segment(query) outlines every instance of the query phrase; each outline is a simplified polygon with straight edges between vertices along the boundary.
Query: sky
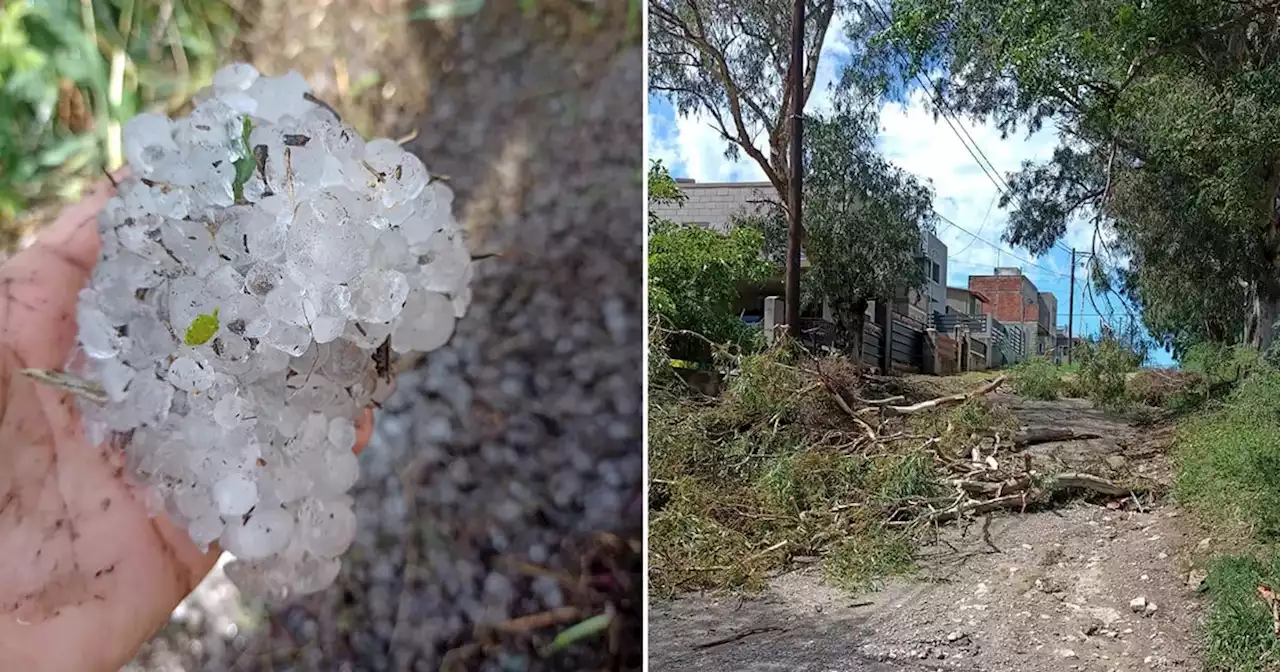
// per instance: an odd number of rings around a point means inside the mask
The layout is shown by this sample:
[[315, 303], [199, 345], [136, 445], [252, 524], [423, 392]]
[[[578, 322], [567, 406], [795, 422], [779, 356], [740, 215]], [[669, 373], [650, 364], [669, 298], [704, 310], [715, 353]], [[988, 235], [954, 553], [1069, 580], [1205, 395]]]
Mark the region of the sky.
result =
[[[969, 275], [990, 274], [995, 266], [1019, 266], [1041, 291], [1051, 292], [1058, 298], [1058, 325], [1064, 328], [1068, 322], [1070, 247], [1088, 251], [1093, 230], [1088, 222], [1073, 223], [1059, 246], [1044, 256], [1034, 257], [1024, 249], [1015, 249], [1001, 242], [1009, 212], [998, 207], [1000, 188], [986, 175], [944, 118], [935, 119], [928, 95], [917, 89], [906, 94], [901, 101], [886, 103], [881, 111], [878, 144], [884, 156], [899, 167], [929, 181], [935, 192], [934, 209], [953, 224], [939, 220], [936, 233], [948, 248], [948, 286], [967, 286]], [[736, 162], [724, 157], [725, 144], [705, 116], [678, 116], [663, 96], [649, 96], [648, 158], [661, 160], [674, 176], [702, 181], [764, 181], [762, 169], [744, 153]], [[1050, 157], [1059, 140], [1052, 126], [1032, 135], [1019, 134], [1003, 140], [994, 126], [955, 116], [951, 124], [963, 129], [994, 167], [996, 179], [1018, 170], [1025, 160], [1039, 161]], [[818, 77], [805, 112], [814, 113], [831, 109], [831, 88], [851, 51], [834, 21], [823, 47]], [[1075, 334], [1093, 335], [1100, 331], [1100, 313], [1114, 320], [1124, 316], [1123, 307], [1114, 298], [1110, 307], [1102, 296], [1095, 297], [1096, 309], [1086, 294], [1088, 271], [1080, 260], [1076, 274]], [[1151, 364], [1171, 365], [1169, 353], [1154, 352]]]

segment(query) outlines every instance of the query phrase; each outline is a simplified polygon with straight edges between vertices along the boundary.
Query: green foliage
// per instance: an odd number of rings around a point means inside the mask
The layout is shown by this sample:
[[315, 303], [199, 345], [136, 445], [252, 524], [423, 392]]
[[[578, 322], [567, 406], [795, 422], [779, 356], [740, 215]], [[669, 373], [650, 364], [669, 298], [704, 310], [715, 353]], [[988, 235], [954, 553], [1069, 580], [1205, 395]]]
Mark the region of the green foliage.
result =
[[[650, 204], [669, 205], [681, 206], [688, 198], [682, 191], [661, 160], [652, 160], [647, 175], [648, 199]], [[655, 212], [650, 211], [648, 215], [650, 224], [655, 225], [662, 221]]]
[[[1205, 631], [1205, 659], [1209, 671], [1272, 670], [1280, 660], [1277, 640], [1271, 633], [1271, 614], [1254, 590], [1259, 581], [1280, 586], [1280, 442], [1280, 373], [1261, 366], [1220, 404], [1191, 416], [1180, 425], [1174, 447], [1177, 470], [1174, 495], [1204, 523], [1213, 527], [1216, 547], [1242, 549], [1258, 558], [1235, 556], [1218, 558], [1211, 567], [1206, 587], [1210, 605]], [[1230, 368], [1210, 365], [1207, 370]], [[1218, 354], [1219, 365], [1226, 359]]]
[[1129, 374], [1137, 371], [1146, 355], [1136, 352], [1117, 338], [1101, 338], [1082, 342], [1075, 350], [1080, 367], [1077, 377], [1080, 387], [1088, 398], [1100, 407], [1118, 410], [1126, 407], [1129, 401], [1127, 383]]
[[1018, 394], [1029, 399], [1046, 400], [1053, 400], [1059, 397], [1062, 386], [1060, 371], [1055, 365], [1046, 358], [1036, 357], [1020, 364], [1015, 368], [1012, 374], [1012, 380], [1014, 391]]
[[1192, 417], [1182, 424], [1175, 445], [1178, 473], [1175, 493], [1180, 500], [1222, 527], [1224, 532], [1234, 529], [1250, 530], [1255, 540], [1268, 543], [1280, 542], [1280, 443], [1275, 440], [1280, 434], [1280, 373], [1268, 372], [1255, 375], [1242, 383], [1221, 406]]
[[[26, 209], [53, 201], [78, 197], [83, 181], [100, 179], [103, 169], [121, 158], [111, 153], [118, 144], [121, 123], [144, 109], [171, 111], [186, 101], [190, 94], [210, 80], [218, 59], [238, 30], [234, 12], [227, 3], [215, 0], [172, 3], [159, 0], [97, 0], [93, 2], [42, 0], [38, 2], [9, 2], [0, 11], [0, 250], [12, 242], [14, 222]], [[121, 67], [112, 69], [113, 57]]]
[[1036, 0], [894, 0], [891, 27], [883, 29], [873, 21], [850, 25], [857, 38], [875, 35], [865, 53], [855, 60], [846, 79], [863, 82], [888, 76], [909, 62], [908, 74], [938, 68], [955, 75], [940, 88], [945, 107], [994, 122], [1006, 133], [1037, 130], [1049, 122], [1061, 130], [1059, 148], [1048, 161], [1024, 164], [1001, 206], [1011, 208], [1006, 240], [1041, 255], [1061, 240], [1070, 220], [1096, 214], [1098, 227], [1114, 234], [1112, 242], [1099, 242], [1092, 251], [1110, 267], [1109, 281], [1141, 308], [1146, 325], [1161, 341], [1181, 349], [1199, 341], [1228, 342], [1244, 329], [1252, 294], [1269, 306], [1280, 297], [1280, 238], [1271, 234], [1280, 142], [1280, 34], [1266, 27], [1274, 9], [1261, 0], [1232, 3], [1198, 0], [1139, 3], [1122, 1], [1046, 3]]
[[216, 307], [210, 314], [201, 314], [196, 317], [186, 330], [183, 341], [187, 345], [201, 345], [209, 341], [219, 329], [219, 311]]
[[[762, 239], [758, 231], [735, 226], [727, 234], [702, 226], [680, 224], [657, 218], [650, 212], [648, 269], [649, 273], [649, 311], [665, 328], [694, 332], [715, 343], [734, 344], [747, 350], [758, 344], [758, 330], [744, 323], [733, 310], [742, 285], [764, 281], [772, 275], [775, 267], [761, 256]], [[654, 203], [681, 202], [683, 196], [660, 162], [654, 162], [649, 171], [650, 197]], [[712, 354], [706, 343], [696, 339], [683, 338], [671, 340], [672, 355], [682, 359], [708, 360]]]
[[1274, 637], [1271, 613], [1259, 596], [1256, 588], [1261, 582], [1271, 586], [1280, 585], [1280, 555], [1271, 554], [1261, 559], [1239, 556], [1218, 557], [1211, 565], [1204, 586], [1210, 604], [1205, 626], [1205, 668], [1207, 672], [1266, 672], [1280, 666], [1280, 638]]
[[[909, 568], [915, 540], [909, 533], [885, 526], [888, 515], [907, 499], [938, 495], [940, 478], [924, 448], [907, 448], [890, 455], [866, 455], [823, 444], [823, 437], [856, 435], [860, 430], [832, 403], [828, 394], [777, 349], [741, 358], [740, 370], [720, 399], [696, 402], [669, 395], [651, 396], [649, 417], [651, 498], [649, 545], [650, 584], [655, 595], [668, 596], [694, 588], [758, 590], [772, 572], [789, 566], [796, 555], [823, 555], [825, 573], [838, 585], [857, 587], [879, 576]], [[851, 370], [846, 363], [825, 359], [820, 366], [830, 375]]]
[[[806, 119], [804, 202], [805, 249], [810, 265], [802, 277], [802, 288], [808, 301], [829, 300], [842, 337], [855, 347], [861, 343], [862, 321], [869, 301], [890, 296], [900, 287], [920, 287], [926, 279], [919, 261], [925, 233], [933, 231], [932, 190], [881, 157], [875, 145], [878, 130], [877, 115], [866, 107], [857, 108], [841, 103], [832, 115]], [[743, 218], [741, 224], [761, 231], [767, 257], [779, 262], [785, 258], [787, 221], [779, 208], [769, 213]]]

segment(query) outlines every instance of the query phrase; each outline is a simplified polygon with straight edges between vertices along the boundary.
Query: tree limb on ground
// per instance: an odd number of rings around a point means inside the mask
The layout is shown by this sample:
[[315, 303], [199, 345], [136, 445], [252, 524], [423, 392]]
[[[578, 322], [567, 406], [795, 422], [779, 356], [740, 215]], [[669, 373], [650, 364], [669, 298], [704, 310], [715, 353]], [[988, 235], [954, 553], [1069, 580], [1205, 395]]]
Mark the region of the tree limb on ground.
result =
[[985, 395], [994, 391], [1006, 380], [1007, 376], [1001, 376], [971, 391], [946, 396], [921, 402], [908, 406], [899, 406], [887, 405], [880, 407], [883, 414], [887, 417], [906, 415], [939, 408], [944, 408], [961, 404], [972, 398]]
[[1083, 440], [1103, 438], [1101, 434], [1082, 432], [1077, 432], [1071, 429], [1037, 428], [1039, 429], [1029, 429], [1016, 435], [1013, 440], [1014, 447], [1019, 449], [1040, 444], [1053, 442]]

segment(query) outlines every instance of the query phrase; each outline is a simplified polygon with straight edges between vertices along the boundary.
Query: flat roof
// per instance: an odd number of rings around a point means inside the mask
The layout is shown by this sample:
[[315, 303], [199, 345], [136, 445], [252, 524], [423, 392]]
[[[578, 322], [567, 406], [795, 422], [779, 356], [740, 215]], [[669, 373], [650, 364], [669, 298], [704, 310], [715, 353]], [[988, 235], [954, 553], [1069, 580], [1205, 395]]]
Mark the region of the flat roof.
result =
[[692, 180], [688, 178], [675, 178], [676, 183], [681, 189], [698, 188], [725, 187], [764, 187], [773, 188], [773, 184], [768, 181], [734, 182], [700, 182]]

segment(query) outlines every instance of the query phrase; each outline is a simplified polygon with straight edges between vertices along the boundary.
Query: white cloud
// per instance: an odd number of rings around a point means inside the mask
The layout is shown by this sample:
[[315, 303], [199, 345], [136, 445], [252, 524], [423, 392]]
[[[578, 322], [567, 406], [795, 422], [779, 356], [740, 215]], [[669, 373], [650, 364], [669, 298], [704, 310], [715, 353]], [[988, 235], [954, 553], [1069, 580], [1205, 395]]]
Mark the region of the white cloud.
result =
[[[937, 234], [949, 248], [948, 283], [965, 286], [968, 275], [990, 273], [995, 266], [1020, 266], [1036, 284], [1044, 288], [1060, 280], [1068, 265], [1050, 256], [1033, 258], [1024, 250], [1016, 250], [999, 242], [1007, 223], [1007, 213], [992, 202], [1000, 194], [996, 185], [985, 175], [944, 118], [936, 121], [926, 93], [916, 90], [905, 104], [891, 103], [882, 108], [880, 146], [886, 158], [902, 168], [930, 182], [935, 190], [935, 208], [944, 216], [996, 246], [981, 241], [955, 227], [941, 223]], [[765, 179], [762, 169], [744, 153], [736, 162], [724, 158], [725, 145], [706, 114], [679, 117], [655, 130], [649, 141], [650, 157], [663, 159], [669, 165], [683, 163], [683, 175], [701, 181], [752, 181]], [[1050, 157], [1058, 139], [1053, 129], [1044, 129], [1030, 138], [1016, 137], [1004, 139], [996, 128], [961, 118], [950, 121], [958, 128], [963, 128], [995, 168], [994, 175], [1000, 180], [1005, 173], [1017, 171], [1025, 160], [1039, 161]], [[852, 51], [841, 27], [845, 20], [837, 16], [826, 36], [815, 86], [806, 110], [811, 113], [831, 110], [832, 88]], [[1066, 243], [1078, 247], [1092, 235], [1089, 222], [1079, 222], [1070, 227]], [[1048, 271], [1025, 264], [1019, 259], [1029, 259]]]
[[[1025, 160], [1039, 161], [1049, 157], [1058, 141], [1052, 130], [1043, 130], [1028, 138], [1001, 139], [999, 131], [990, 124], [978, 124], [963, 118], [952, 119], [953, 130], [944, 117], [934, 121], [932, 105], [924, 91], [912, 92], [905, 104], [889, 103], [881, 111], [880, 147], [886, 158], [902, 168], [930, 182], [935, 191], [934, 207], [942, 215], [968, 231], [940, 222], [937, 233], [949, 249], [949, 284], [965, 285], [969, 274], [989, 273], [995, 266], [1020, 266], [1037, 285], [1047, 286], [1064, 271], [1053, 257], [1032, 258], [1026, 250], [1016, 250], [999, 241], [1006, 228], [1008, 213], [993, 202], [1001, 193], [996, 183], [1007, 173], [1017, 171]], [[962, 142], [961, 137], [972, 147], [976, 145], [994, 168], [995, 182], [985, 174]], [[1050, 272], [1023, 263], [1020, 259], [1031, 260]]]

